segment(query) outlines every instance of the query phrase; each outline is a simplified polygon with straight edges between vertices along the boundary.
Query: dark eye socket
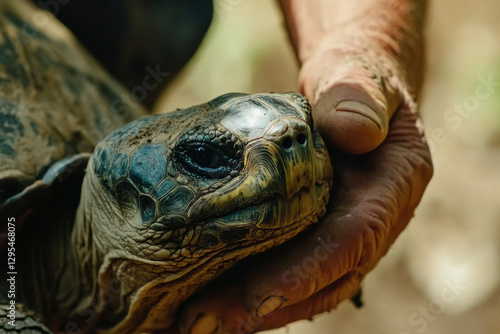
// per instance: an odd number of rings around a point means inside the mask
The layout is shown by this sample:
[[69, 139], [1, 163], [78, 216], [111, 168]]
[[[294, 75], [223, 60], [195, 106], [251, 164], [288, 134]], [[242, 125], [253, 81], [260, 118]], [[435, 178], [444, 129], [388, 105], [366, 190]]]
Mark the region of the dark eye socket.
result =
[[208, 147], [202, 146], [194, 147], [187, 151], [187, 155], [194, 164], [196, 164], [202, 168], [215, 169], [219, 167], [224, 166], [225, 159], [220, 156], [218, 152]]
[[224, 152], [204, 143], [190, 143], [183, 145], [177, 149], [177, 160], [182, 168], [191, 175], [197, 177], [208, 179], [221, 179], [227, 177], [231, 171], [237, 169], [237, 161], [227, 156]]

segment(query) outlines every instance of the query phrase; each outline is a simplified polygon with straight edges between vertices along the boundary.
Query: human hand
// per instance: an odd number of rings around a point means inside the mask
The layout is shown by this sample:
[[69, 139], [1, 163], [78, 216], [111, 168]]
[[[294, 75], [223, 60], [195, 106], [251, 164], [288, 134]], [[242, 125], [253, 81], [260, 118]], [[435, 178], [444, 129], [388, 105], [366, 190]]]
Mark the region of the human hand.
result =
[[[295, 240], [269, 252], [240, 276], [241, 280], [226, 286], [218, 286], [204, 293], [191, 302], [184, 311], [181, 333], [187, 333], [194, 320], [198, 321], [190, 333], [211, 333], [215, 326], [221, 326], [221, 333], [245, 333], [280, 327], [294, 321], [308, 318], [336, 307], [338, 303], [353, 296], [359, 288], [362, 278], [375, 266], [410, 220], [431, 175], [431, 164], [428, 150], [415, 123], [417, 118], [408, 105], [402, 105], [393, 117], [388, 136], [379, 148], [362, 156], [334, 153], [332, 157], [335, 171], [333, 197], [329, 207], [329, 212], [318, 225]], [[205, 327], [208, 331], [194, 331], [201, 327]]]
[[376, 265], [408, 223], [432, 175], [431, 159], [418, 119], [415, 100], [422, 80], [422, 52], [413, 52], [422, 46], [421, 34], [413, 24], [404, 21], [415, 40], [407, 39], [397, 22], [388, 23], [400, 36], [383, 30], [372, 40], [365, 40], [361, 49], [349, 33], [343, 32], [320, 40], [313, 51], [304, 56], [300, 54], [300, 38], [291, 33], [302, 64], [300, 80], [302, 91], [313, 103], [313, 115], [317, 127], [329, 146], [334, 167], [334, 187], [327, 214], [319, 224], [292, 241], [270, 251], [247, 264], [233, 282], [214, 285], [190, 301], [183, 310], [180, 322], [181, 333], [248, 333], [279, 327], [335, 308], [340, 302], [355, 295], [364, 276]]

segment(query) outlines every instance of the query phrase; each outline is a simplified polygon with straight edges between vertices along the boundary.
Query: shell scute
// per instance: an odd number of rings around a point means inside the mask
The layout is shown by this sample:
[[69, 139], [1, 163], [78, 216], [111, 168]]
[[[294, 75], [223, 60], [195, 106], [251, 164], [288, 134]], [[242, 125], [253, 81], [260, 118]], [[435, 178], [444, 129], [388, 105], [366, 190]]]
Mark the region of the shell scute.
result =
[[141, 195], [139, 200], [140, 206], [141, 217], [142, 221], [142, 225], [147, 226], [149, 226], [156, 218], [156, 202], [151, 196], [145, 195]]
[[157, 185], [153, 190], [151, 194], [156, 198], [160, 198], [162, 197], [171, 191], [177, 184], [170, 178], [166, 178]]
[[225, 94], [220, 96], [208, 102], [207, 104], [210, 108], [211, 109], [215, 109], [221, 105], [237, 97], [245, 96], [247, 94], [241, 93], [227, 93]]
[[137, 209], [139, 206], [139, 193], [135, 186], [125, 179], [120, 181], [119, 183], [114, 186], [114, 191], [121, 210], [124, 218], [129, 222], [134, 225], [142, 224], [142, 220], [139, 214]]
[[303, 115], [293, 103], [290, 103], [290, 100], [282, 98], [277, 98], [274, 96], [263, 95], [258, 98], [261, 102], [268, 106], [267, 108], [271, 110], [286, 110], [291, 117], [292, 115], [298, 118], [303, 118]]
[[162, 213], [169, 214], [173, 214], [178, 213], [183, 214], [187, 207], [195, 196], [195, 193], [189, 187], [183, 186], [178, 186], [173, 190], [165, 197], [160, 201], [160, 209]]
[[96, 160], [97, 158], [100, 162], [100, 163], [94, 166], [94, 171], [96, 175], [101, 175], [99, 176], [107, 175], [110, 166], [112, 161], [113, 161], [113, 155], [114, 151], [112, 147], [110, 146], [103, 146], [98, 149], [95, 154], [96, 154]]
[[221, 124], [232, 133], [242, 134], [239, 136], [249, 140], [251, 140], [263, 136], [269, 125], [276, 120], [279, 116], [269, 110], [269, 107], [256, 99], [244, 99], [233, 104], [228, 107], [222, 120], [221, 119]]
[[166, 149], [165, 144], [161, 143], [153, 143], [138, 148], [133, 154], [131, 158], [129, 172], [129, 176], [131, 180], [141, 192], [148, 193], [165, 177], [167, 161], [166, 155], [164, 154]]
[[129, 155], [124, 153], [118, 152], [114, 155], [113, 162], [111, 168], [108, 173], [108, 176], [112, 183], [114, 183], [119, 179], [127, 176], [128, 172], [129, 160]]

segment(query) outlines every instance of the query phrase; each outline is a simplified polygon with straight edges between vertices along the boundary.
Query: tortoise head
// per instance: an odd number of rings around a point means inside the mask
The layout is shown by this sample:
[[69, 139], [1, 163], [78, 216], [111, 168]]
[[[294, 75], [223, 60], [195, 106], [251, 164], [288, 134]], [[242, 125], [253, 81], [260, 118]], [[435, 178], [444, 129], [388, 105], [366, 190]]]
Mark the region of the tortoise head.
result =
[[[94, 240], [99, 239], [103, 254], [114, 253], [137, 262], [143, 261], [158, 268], [147, 272], [168, 272], [172, 281], [180, 277], [194, 285], [209, 279], [229, 263], [283, 242], [316, 221], [324, 213], [331, 186], [332, 169], [327, 152], [321, 139], [313, 127], [310, 106], [305, 97], [297, 93], [248, 95], [240, 94], [227, 94], [201, 105], [169, 113], [142, 118], [114, 132], [98, 145], [90, 161], [83, 187], [83, 200], [86, 218], [90, 223]], [[170, 280], [169, 276], [161, 274], [163, 282]], [[150, 276], [148, 282], [157, 278]]]

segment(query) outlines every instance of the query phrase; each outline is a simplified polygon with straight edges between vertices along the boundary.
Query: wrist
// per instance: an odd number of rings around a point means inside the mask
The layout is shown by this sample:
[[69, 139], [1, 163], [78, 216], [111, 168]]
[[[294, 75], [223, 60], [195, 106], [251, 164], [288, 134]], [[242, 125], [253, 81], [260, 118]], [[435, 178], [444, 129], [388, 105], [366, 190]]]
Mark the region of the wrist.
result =
[[[336, 53], [335, 63], [353, 61], [357, 58], [381, 66], [380, 75], [390, 78], [395, 74], [400, 82], [405, 84], [412, 95], [416, 97], [423, 80], [424, 46], [423, 29], [427, 4], [427, 0], [354, 0], [350, 1], [320, 0], [280, 0], [288, 28], [289, 35], [302, 68], [314, 58], [323, 53]], [[311, 98], [311, 84], [309, 78], [300, 83]]]

